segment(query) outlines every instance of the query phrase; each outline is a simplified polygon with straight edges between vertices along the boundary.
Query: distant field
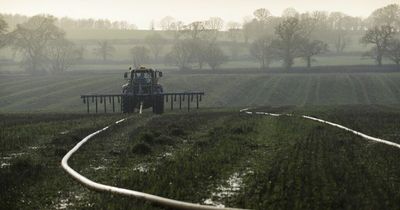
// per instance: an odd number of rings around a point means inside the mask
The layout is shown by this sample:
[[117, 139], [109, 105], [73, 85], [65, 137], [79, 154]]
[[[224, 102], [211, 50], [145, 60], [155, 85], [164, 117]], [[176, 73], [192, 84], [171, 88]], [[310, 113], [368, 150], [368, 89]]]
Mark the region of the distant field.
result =
[[[84, 69], [88, 67], [94, 70], [94, 67], [89, 67], [92, 65], [96, 66], [96, 63], [109, 63], [111, 64], [116, 62], [125, 64], [126, 65], [132, 64], [131, 59], [132, 61], [130, 49], [137, 45], [145, 45], [142, 43], [137, 44], [115, 45], [115, 51], [112, 56], [111, 55], [108, 62], [104, 62], [97, 56], [93, 52], [96, 45], [89, 45], [85, 46], [84, 58], [86, 65], [78, 65], [72, 66], [72, 69]], [[323, 66], [346, 65], [375, 65], [374, 59], [365, 58], [361, 57], [362, 53], [346, 55], [327, 55], [315, 56], [312, 65], [315, 66]], [[261, 65], [254, 59], [248, 55], [248, 49], [244, 47], [240, 49], [240, 54], [241, 58], [237, 60], [229, 60], [219, 67], [223, 69], [230, 68], [256, 68]], [[160, 59], [156, 65], [158, 65], [163, 68], [178, 68], [174, 66], [166, 66], [164, 60], [164, 55], [169, 52], [171, 46], [169, 45], [162, 49]], [[0, 72], [5, 71], [21, 71], [22, 69], [20, 65], [6, 66], [0, 62]], [[11, 59], [11, 51], [5, 49], [0, 52], [0, 59]], [[295, 60], [294, 66], [307, 66], [304, 60], [299, 58]], [[281, 67], [282, 65], [280, 61], [276, 61], [271, 64], [271, 67]], [[232, 53], [224, 47], [222, 47], [228, 57]], [[392, 61], [384, 60], [384, 64], [392, 64]], [[198, 68], [196, 63], [194, 63], [192, 68]], [[206, 63], [203, 68], [210, 69]], [[146, 64], [153, 66], [154, 64]]]
[[[177, 91], [194, 90], [205, 91], [206, 95], [201, 106], [212, 107], [235, 107], [269, 105], [273, 106], [294, 105], [298, 106], [315, 105], [378, 104], [393, 105], [400, 104], [400, 73], [329, 73], [253, 74], [181, 74], [175, 71], [166, 71], [161, 81], [165, 91]], [[59, 75], [34, 76], [26, 75], [4, 74], [0, 76], [0, 112], [29, 112], [33, 111], [54, 112], [81, 112], [85, 110], [82, 102], [79, 97], [81, 94], [94, 93], [119, 93], [124, 82], [123, 77], [124, 70], [116, 70], [112, 71], [83, 71], [71, 72]]]

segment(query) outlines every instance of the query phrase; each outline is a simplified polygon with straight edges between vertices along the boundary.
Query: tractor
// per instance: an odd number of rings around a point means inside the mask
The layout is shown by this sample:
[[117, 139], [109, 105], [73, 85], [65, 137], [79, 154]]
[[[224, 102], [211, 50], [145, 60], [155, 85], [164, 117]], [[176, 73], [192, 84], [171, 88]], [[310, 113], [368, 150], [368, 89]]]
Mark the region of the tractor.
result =
[[[191, 103], [195, 100], [197, 110], [199, 107], [199, 102], [201, 102], [204, 92], [189, 91], [181, 92], [169, 92], [167, 93], [163, 91], [163, 87], [159, 83], [159, 79], [163, 76], [162, 72], [154, 69], [143, 67], [135, 69], [129, 68], [129, 71], [124, 73], [124, 77], [127, 83], [122, 86], [122, 93], [114, 94], [91, 94], [81, 95], [84, 105], [86, 103], [87, 113], [90, 113], [90, 100], [95, 106], [95, 113], [98, 113], [99, 109], [99, 103], [103, 105], [105, 114], [111, 109], [113, 113], [119, 110], [121, 113], [134, 113], [137, 108], [141, 114], [143, 109], [152, 108], [153, 113], [158, 114], [164, 114], [164, 105], [166, 102], [170, 103], [171, 110], [175, 109], [173, 104], [178, 103], [176, 106], [180, 109], [184, 106], [183, 102], [187, 101], [187, 110], [190, 111]], [[120, 105], [118, 109], [115, 102], [116, 102]], [[107, 106], [107, 101], [109, 102], [110, 106]]]
[[146, 109], [152, 107], [155, 114], [161, 114], [164, 112], [163, 87], [158, 83], [158, 79], [162, 77], [162, 72], [160, 71], [144, 68], [146, 67], [142, 67], [138, 69], [131, 69], [131, 67], [129, 72], [125, 72], [124, 77], [128, 82], [122, 86], [122, 113], [133, 113], [135, 110], [135, 108], [140, 109]]

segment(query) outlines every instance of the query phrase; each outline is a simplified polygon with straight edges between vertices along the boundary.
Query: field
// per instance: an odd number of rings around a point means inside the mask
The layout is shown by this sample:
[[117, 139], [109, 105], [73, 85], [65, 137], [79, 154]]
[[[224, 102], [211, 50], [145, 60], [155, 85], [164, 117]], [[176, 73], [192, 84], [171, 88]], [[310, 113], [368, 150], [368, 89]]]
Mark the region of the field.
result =
[[[322, 105], [381, 104], [394, 106], [400, 103], [400, 72], [379, 72], [379, 68], [375, 72], [347, 73], [336, 73], [324, 72], [323, 68], [320, 72], [308, 73], [263, 73], [257, 70], [249, 73], [245, 70], [220, 73], [203, 71], [199, 72], [193, 71], [188, 73], [170, 70], [165, 72], [164, 76], [161, 80], [165, 91], [177, 91], [194, 90], [205, 91], [206, 95], [201, 106], [210, 107], [235, 107], [268, 105], [275, 106], [281, 106], [292, 105], [297, 106]], [[81, 94], [94, 93], [119, 93], [124, 82], [123, 77], [123, 68], [105, 71], [92, 71], [86, 70], [67, 72], [63, 74], [34, 76], [21, 74], [0, 74], [0, 112], [84, 112], [85, 108], [79, 97]]]
[[0, 74], [0, 187], [0, 209], [141, 209], [158, 210], [166, 208], [138, 200], [90, 191], [73, 180], [59, 167], [62, 156], [85, 136], [122, 118], [129, 117], [127, 121], [108, 130], [90, 141], [71, 159], [70, 165], [80, 173], [97, 182], [195, 203], [255, 209], [398, 209], [400, 201], [400, 182], [399, 151], [392, 147], [368, 141], [344, 131], [300, 118], [248, 116], [237, 112], [242, 107], [256, 107], [262, 111], [302, 114], [320, 117], [352, 128], [373, 136], [400, 143], [400, 73], [389, 67], [377, 68], [370, 66], [318, 67], [311, 70], [296, 68], [291, 72], [282, 72], [279, 68], [266, 71], [237, 67], [233, 69], [190, 71], [165, 70], [161, 83], [166, 91], [200, 90], [206, 93], [201, 105], [203, 109], [190, 112], [167, 110], [166, 114], [158, 117], [147, 111], [142, 115], [107, 114], [87, 115], [79, 95], [90, 93], [120, 93], [125, 64], [103, 66], [101, 70], [92, 65], [60, 74], [48, 75], [31, 75], [16, 72]]
[[[291, 8], [284, 10], [280, 19], [262, 8], [253, 13], [254, 19], [243, 18], [243, 29], [220, 30], [217, 18], [180, 27], [178, 22], [168, 23], [180, 30], [174, 31], [153, 30], [159, 24], [153, 20], [151, 30], [88, 29], [93, 28], [108, 28], [107, 22], [71, 21], [60, 19], [59, 25], [65, 27], [65, 42], [50, 21], [39, 23], [36, 18], [30, 31], [13, 25], [9, 29], [0, 21], [0, 35], [5, 45], [0, 45], [0, 210], [38, 209], [111, 210], [137, 209], [142, 210], [170, 210], [175, 209], [135, 197], [125, 197], [109, 190], [90, 189], [87, 183], [80, 183], [70, 175], [63, 158], [76, 145], [90, 138], [68, 161], [69, 167], [95, 183], [141, 192], [194, 204], [255, 210], [276, 209], [296, 210], [301, 209], [371, 209], [400, 210], [400, 66], [389, 59], [396, 44], [392, 38], [400, 40], [400, 33], [387, 27], [365, 29], [388, 22], [383, 15], [396, 9], [396, 4], [372, 13], [370, 17], [364, 20], [337, 13], [294, 14]], [[159, 81], [165, 92], [201, 91], [200, 109], [196, 109], [196, 94], [189, 110], [189, 96], [184, 98], [179, 111], [181, 93], [177, 98], [165, 97], [164, 114], [154, 114], [151, 109], [127, 114], [121, 112], [120, 98], [86, 97], [82, 101], [80, 95], [99, 94], [120, 94], [123, 85], [128, 82], [122, 77], [134, 64], [162, 71], [164, 76]], [[380, 39], [392, 46], [384, 46], [382, 65], [378, 66], [373, 56], [380, 56], [375, 40]], [[57, 57], [70, 67], [62, 72], [50, 71], [50, 64], [56, 64]], [[255, 54], [269, 57], [274, 61], [265, 69], [261, 69]], [[129, 17], [141, 21], [145, 17], [135, 17], [137, 9], [143, 9], [140, 2]], [[184, 69], [172, 64], [174, 59], [187, 62]], [[285, 68], [282, 62], [291, 60], [290, 55], [295, 57], [291, 68]], [[108, 58], [99, 56], [99, 46], [104, 46]], [[213, 70], [206, 64], [214, 61], [222, 63]], [[16, 23], [25, 18], [16, 14], [11, 22]], [[312, 66], [308, 67], [305, 58], [311, 53]], [[129, 104], [138, 102], [147, 108], [147, 102], [131, 99]], [[85, 16], [95, 13], [93, 4]], [[226, 26], [238, 28], [227, 21]], [[343, 49], [337, 50], [336, 45], [343, 45]], [[160, 107], [157, 96], [156, 111]]]
[[[148, 114], [131, 116], [127, 122], [113, 127], [90, 141], [69, 161], [72, 167], [94, 181], [191, 202], [255, 209], [398, 209], [400, 201], [400, 184], [399, 151], [392, 147], [367, 141], [341, 130], [299, 118], [278, 118], [243, 115], [236, 110], [218, 109], [204, 109], [198, 112], [184, 113], [170, 112], [160, 117]], [[1, 118], [1, 160], [0, 179], [2, 187], [0, 205], [3, 209], [129, 209], [165, 209], [159, 206], [137, 200], [90, 191], [69, 178], [59, 165], [63, 155], [84, 136], [116, 120], [127, 116], [117, 115], [42, 114], [2, 114]], [[369, 134], [399, 143], [400, 108], [384, 106], [319, 106], [303, 108], [286, 107], [276, 108], [258, 108], [264, 111], [313, 115], [339, 123]]]

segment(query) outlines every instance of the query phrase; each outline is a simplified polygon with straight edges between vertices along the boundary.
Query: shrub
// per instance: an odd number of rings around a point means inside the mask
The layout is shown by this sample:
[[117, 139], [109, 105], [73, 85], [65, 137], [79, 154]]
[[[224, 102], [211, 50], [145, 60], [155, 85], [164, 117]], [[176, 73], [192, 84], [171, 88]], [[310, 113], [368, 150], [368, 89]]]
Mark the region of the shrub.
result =
[[185, 131], [181, 128], [172, 128], [170, 132], [170, 135], [175, 136], [182, 136], [186, 135]]
[[139, 155], [146, 155], [152, 153], [152, 149], [149, 144], [145, 143], [141, 142], [143, 143], [138, 143], [132, 148], [132, 152]]
[[155, 143], [163, 145], [172, 145], [174, 143], [174, 139], [169, 136], [165, 135], [161, 135], [155, 138]]

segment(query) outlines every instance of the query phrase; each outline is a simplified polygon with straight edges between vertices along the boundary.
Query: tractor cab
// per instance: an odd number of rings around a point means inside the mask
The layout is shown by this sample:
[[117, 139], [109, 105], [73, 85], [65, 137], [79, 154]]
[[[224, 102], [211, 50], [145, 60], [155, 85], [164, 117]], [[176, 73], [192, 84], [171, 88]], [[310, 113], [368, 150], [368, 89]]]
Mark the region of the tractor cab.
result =
[[157, 93], [161, 87], [158, 84], [159, 77], [162, 77], [162, 72], [156, 70], [150, 69], [148, 69], [144, 67], [140, 67], [139, 69], [131, 69], [130, 67], [130, 71], [124, 74], [124, 78], [128, 80], [128, 83], [123, 86], [123, 90], [125, 90], [124, 92], [128, 93], [137, 94], [152, 94], [156, 91]]
[[132, 69], [131, 67], [129, 72], [125, 72], [124, 77], [124, 78], [129, 80], [131, 83], [146, 84], [157, 83], [159, 77], [162, 77], [162, 72], [160, 71], [155, 70], [151, 69], [148, 69], [144, 67], [140, 67], [139, 69]]

